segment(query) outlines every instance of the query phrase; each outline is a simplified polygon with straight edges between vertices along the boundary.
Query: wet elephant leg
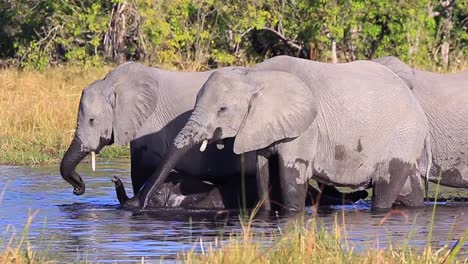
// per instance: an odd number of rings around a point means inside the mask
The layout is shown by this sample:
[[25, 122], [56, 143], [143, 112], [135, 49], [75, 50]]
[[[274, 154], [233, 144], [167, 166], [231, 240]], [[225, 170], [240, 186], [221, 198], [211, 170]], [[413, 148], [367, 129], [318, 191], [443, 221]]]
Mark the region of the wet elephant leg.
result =
[[403, 188], [407, 179], [416, 172], [416, 166], [412, 164], [393, 158], [389, 163], [388, 168], [388, 172], [378, 172], [379, 175], [389, 175], [386, 178], [382, 177], [375, 180], [373, 188], [372, 205], [373, 210], [383, 209], [387, 209], [391, 208], [393, 204], [396, 200]]
[[402, 189], [399, 196], [398, 195], [397, 201], [406, 206], [413, 207], [420, 207], [424, 206], [424, 189], [423, 180], [419, 174], [420, 173], [415, 173], [410, 175]]
[[286, 163], [280, 155], [278, 164], [279, 180], [280, 187], [281, 191], [281, 200], [284, 210], [289, 211], [303, 211], [305, 207], [305, 203], [308, 184], [307, 178], [305, 174], [307, 165], [300, 162], [295, 162], [293, 167], [286, 166]]
[[156, 169], [160, 162], [160, 158], [154, 155], [149, 156], [148, 150], [148, 146], [139, 144], [138, 143], [130, 142], [131, 152], [131, 177], [133, 189], [134, 193], [137, 193]]
[[269, 165], [268, 158], [262, 155], [258, 155], [257, 158], [257, 176], [256, 174], [258, 196], [260, 204], [260, 210], [271, 211], [270, 191], [269, 180], [270, 176], [269, 171]]

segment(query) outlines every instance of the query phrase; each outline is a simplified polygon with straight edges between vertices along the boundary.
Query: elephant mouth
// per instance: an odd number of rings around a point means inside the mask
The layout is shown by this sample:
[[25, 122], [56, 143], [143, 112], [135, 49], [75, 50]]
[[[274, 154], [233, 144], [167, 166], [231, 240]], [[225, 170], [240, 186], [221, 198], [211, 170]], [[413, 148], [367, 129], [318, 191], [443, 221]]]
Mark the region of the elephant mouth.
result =
[[211, 138], [208, 137], [203, 140], [202, 141], [200, 148], [200, 151], [203, 152], [205, 151], [208, 144], [210, 144], [215, 143], [217, 148], [220, 150], [224, 149], [224, 140], [222, 137], [222, 129], [219, 127], [215, 129]]

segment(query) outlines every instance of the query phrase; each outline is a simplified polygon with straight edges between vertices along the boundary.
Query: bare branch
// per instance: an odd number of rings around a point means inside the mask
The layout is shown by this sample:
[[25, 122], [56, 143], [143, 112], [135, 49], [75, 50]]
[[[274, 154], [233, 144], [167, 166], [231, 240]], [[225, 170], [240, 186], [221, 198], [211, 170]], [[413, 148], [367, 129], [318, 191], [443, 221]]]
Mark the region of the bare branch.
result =
[[284, 42], [289, 46], [293, 48], [299, 50], [297, 51], [302, 51], [303, 49], [304, 48], [300, 45], [296, 43], [296, 41], [289, 39], [279, 32], [272, 28], [268, 27], [264, 27], [261, 29], [266, 30], [275, 34]]

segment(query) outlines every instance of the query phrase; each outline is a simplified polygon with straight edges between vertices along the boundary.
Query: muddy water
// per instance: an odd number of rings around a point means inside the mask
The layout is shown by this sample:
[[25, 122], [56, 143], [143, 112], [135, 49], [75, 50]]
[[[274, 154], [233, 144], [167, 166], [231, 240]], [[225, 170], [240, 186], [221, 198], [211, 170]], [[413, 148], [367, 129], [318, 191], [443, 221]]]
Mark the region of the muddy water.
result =
[[[71, 187], [60, 178], [57, 166], [43, 166], [35, 168], [6, 166], [0, 166], [0, 247], [4, 247], [14, 232], [20, 237], [28, 216], [37, 211], [29, 231], [32, 246], [48, 253], [63, 261], [74, 261], [85, 260], [106, 263], [137, 261], [143, 257], [147, 260], [174, 259], [178, 252], [190, 250], [201, 250], [200, 237], [205, 245], [218, 236], [241, 230], [236, 212], [219, 214], [213, 211], [193, 211], [169, 209], [149, 212], [135, 212], [117, 209], [118, 204], [111, 181], [112, 175], [118, 175], [130, 190], [129, 164], [125, 162], [115, 163], [100, 162], [97, 173], [91, 172], [88, 164], [81, 164], [78, 169], [87, 184], [86, 194], [79, 197], [73, 195]], [[340, 224], [344, 215], [348, 243], [358, 251], [373, 247], [384, 247], [391, 243], [396, 246], [407, 244], [420, 249], [426, 244], [431, 218], [432, 207], [429, 205], [422, 209], [414, 210], [403, 209], [388, 217], [383, 224], [379, 225], [386, 214], [370, 212], [370, 202], [363, 202], [353, 206], [338, 206], [320, 209], [317, 213], [309, 209], [306, 217], [318, 216], [319, 222], [328, 228], [332, 228], [336, 215]], [[452, 245], [468, 226], [468, 204], [456, 202], [439, 204], [435, 218], [432, 243], [439, 246], [447, 244]], [[285, 220], [272, 219], [268, 221], [260, 221], [254, 225], [257, 230], [266, 232], [284, 225]], [[443, 189], [444, 195], [468, 196], [466, 191], [451, 189]], [[468, 257], [468, 242], [462, 250], [462, 258]]]

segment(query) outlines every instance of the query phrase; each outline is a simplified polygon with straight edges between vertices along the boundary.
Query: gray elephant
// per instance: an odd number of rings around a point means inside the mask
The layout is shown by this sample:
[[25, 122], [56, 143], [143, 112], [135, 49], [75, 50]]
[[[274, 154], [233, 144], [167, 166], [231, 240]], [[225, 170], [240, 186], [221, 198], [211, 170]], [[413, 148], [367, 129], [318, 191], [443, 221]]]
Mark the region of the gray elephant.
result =
[[429, 128], [432, 145], [432, 169], [428, 179], [433, 182], [437, 183], [439, 174], [441, 174], [440, 184], [451, 187], [468, 188], [468, 69], [462, 72], [449, 74], [442, 74], [418, 70], [410, 67], [395, 57], [385, 57], [374, 60], [384, 65], [393, 71], [404, 80], [413, 93], [425, 112], [429, 123]]
[[[75, 136], [61, 162], [60, 171], [63, 178], [73, 186], [75, 195], [82, 195], [85, 191], [85, 186], [83, 180], [75, 170], [78, 163], [90, 153], [98, 153], [104, 146], [112, 144], [123, 145], [130, 142], [131, 152], [131, 171], [132, 183], [134, 192], [138, 191], [146, 180], [157, 167], [178, 131], [183, 127], [191, 113], [197, 92], [213, 71], [201, 72], [174, 72], [145, 66], [138, 63], [129, 62], [121, 65], [107, 74], [104, 79], [96, 81], [83, 91], [80, 101], [76, 131]], [[215, 145], [208, 147], [206, 153], [193, 151], [180, 161], [175, 168], [179, 173], [183, 173], [206, 180], [221, 182], [236, 175], [240, 175], [240, 157], [231, 151], [218, 149]], [[255, 174], [255, 155], [246, 153], [245, 166], [247, 176]]]
[[[424, 197], [422, 176], [430, 167], [431, 155], [427, 120], [419, 104], [401, 79], [386, 67], [374, 62], [360, 61], [344, 64], [326, 64], [284, 56], [280, 56], [265, 61], [252, 69], [236, 69], [212, 74], [198, 94], [195, 107], [189, 120], [176, 137], [163, 163], [136, 196], [128, 201], [129, 205], [144, 208], [150, 205], [149, 199], [160, 191], [161, 184], [180, 159], [196, 145], [201, 144], [200, 151], [204, 151], [209, 144], [221, 139], [235, 137], [233, 151], [238, 154], [255, 151], [257, 155], [257, 181], [259, 197], [265, 200], [264, 209], [270, 209], [270, 179], [277, 179], [280, 190], [271, 192], [271, 196], [280, 196], [275, 201], [280, 202], [288, 210], [303, 210], [307, 183], [310, 177], [327, 184], [364, 188], [371, 184], [373, 188], [372, 207], [376, 209], [389, 208], [397, 200], [408, 206], [422, 206]], [[273, 175], [276, 170], [270, 170], [272, 163], [276, 164], [278, 175]]]
[[[78, 163], [90, 153], [99, 152], [103, 147], [115, 143], [119, 145], [130, 143], [131, 149], [131, 175], [134, 194], [136, 193], [157, 167], [169, 148], [173, 139], [187, 121], [193, 107], [197, 93], [203, 84], [213, 72], [174, 72], [145, 66], [138, 63], [129, 62], [121, 65], [107, 74], [104, 79], [96, 81], [83, 91], [80, 101], [75, 136], [61, 162], [60, 171], [63, 178], [73, 186], [75, 195], [82, 195], [85, 191], [85, 186], [83, 180], [75, 170]], [[190, 152], [174, 166], [179, 175], [183, 174], [197, 179], [210, 181], [216, 184], [230, 184], [241, 172], [241, 158], [232, 151], [232, 142], [227, 141], [225, 149], [219, 149], [224, 145], [210, 145], [204, 153], [195, 150]], [[247, 178], [255, 178], [256, 166], [256, 158], [254, 153], [246, 153], [244, 165]], [[202, 196], [208, 194], [203, 192], [208, 189], [199, 182], [192, 190]], [[365, 193], [356, 193], [361, 197], [366, 197]], [[232, 68], [225, 68], [218, 71], [230, 70]], [[232, 188], [232, 192], [240, 190]], [[93, 154], [93, 169], [95, 161]], [[229, 188], [220, 188], [227, 191]]]

